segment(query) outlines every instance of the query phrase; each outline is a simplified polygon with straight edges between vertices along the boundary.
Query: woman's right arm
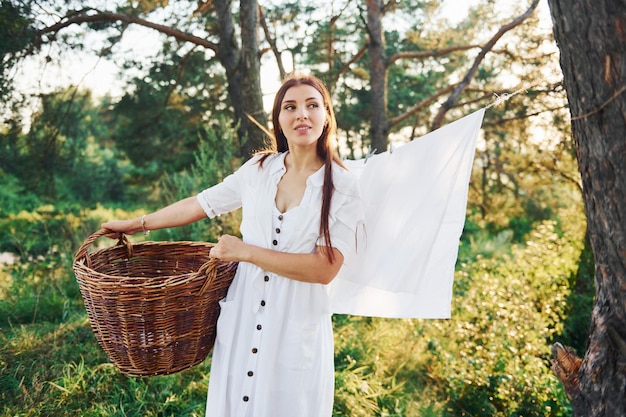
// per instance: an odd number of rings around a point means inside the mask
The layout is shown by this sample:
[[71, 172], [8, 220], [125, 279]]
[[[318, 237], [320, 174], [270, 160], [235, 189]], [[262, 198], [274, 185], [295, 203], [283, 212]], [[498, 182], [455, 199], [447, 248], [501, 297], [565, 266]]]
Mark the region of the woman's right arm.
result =
[[[114, 232], [119, 232], [130, 235], [140, 232], [186, 225], [200, 220], [207, 217], [207, 216], [195, 196], [181, 200], [155, 212], [144, 216], [128, 220], [114, 220], [103, 223], [101, 227]], [[142, 217], [144, 223], [142, 224]]]

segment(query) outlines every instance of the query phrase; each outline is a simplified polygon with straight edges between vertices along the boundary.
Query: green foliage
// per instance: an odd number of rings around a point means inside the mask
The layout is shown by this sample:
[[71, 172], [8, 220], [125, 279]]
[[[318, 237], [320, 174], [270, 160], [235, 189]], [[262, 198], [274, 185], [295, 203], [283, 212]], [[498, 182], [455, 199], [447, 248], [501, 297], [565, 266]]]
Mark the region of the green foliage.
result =
[[3, 296], [0, 299], [0, 326], [27, 324], [37, 322], [61, 322], [66, 319], [69, 313], [81, 306], [78, 287], [72, 276], [66, 272], [71, 268], [71, 259], [68, 259], [67, 253], [62, 253], [55, 247], [49, 253], [2, 268], [2, 274], [6, 274], [2, 286], [7, 286], [0, 289]]
[[34, 38], [34, 31], [31, 26], [31, 22], [28, 17], [29, 7], [20, 2], [16, 4], [13, 1], [5, 0], [0, 1], [0, 58], [0, 94], [0, 98], [4, 98], [10, 90], [10, 80], [8, 73], [21, 57]]
[[[206, 125], [199, 133], [200, 143], [198, 150], [194, 156], [194, 161], [188, 170], [166, 176], [163, 183], [159, 205], [164, 206], [173, 202], [193, 195], [220, 182], [228, 175], [233, 172], [242, 164], [237, 157], [239, 146], [236, 129], [223, 119], [219, 119], [210, 125]], [[155, 238], [163, 240], [192, 240], [215, 241], [223, 234], [239, 235], [240, 212], [236, 212], [225, 214], [213, 219], [200, 222], [174, 229], [166, 229], [155, 232]]]
[[[556, 394], [557, 381], [548, 368], [549, 343], [562, 328], [568, 308], [567, 302], [570, 291], [570, 276], [577, 271], [585, 231], [584, 220], [580, 212], [570, 210], [562, 213], [562, 223], [547, 221], [534, 229], [525, 245], [512, 247], [511, 256], [492, 260], [479, 258], [470, 265], [462, 265], [457, 277], [457, 292], [463, 295], [457, 299], [452, 321], [443, 324], [435, 323], [442, 339], [435, 337], [432, 343], [433, 350], [438, 352], [432, 365], [449, 373], [450, 415], [539, 415], [546, 416], [567, 415], [564, 394]], [[456, 335], [445, 341], [444, 335]]]
[[[559, 221], [544, 221], [527, 235], [525, 245], [496, 237], [497, 256], [473, 255], [468, 251], [457, 269], [452, 320], [397, 320], [342, 316], [334, 316], [336, 384], [335, 416], [455, 417], [460, 416], [571, 416], [565, 396], [548, 365], [550, 343], [568, 332], [566, 314], [576, 314], [572, 275], [579, 274], [579, 261], [583, 250], [585, 223], [578, 207], [558, 211]], [[20, 256], [14, 264], [2, 265], [0, 282], [0, 414], [25, 416], [104, 415], [161, 416], [204, 415], [209, 362], [175, 375], [153, 378], [131, 378], [123, 376], [111, 365], [93, 337], [71, 269], [71, 256], [85, 237], [107, 218], [128, 218], [139, 214], [97, 207], [90, 211], [42, 207], [37, 212], [12, 215], [0, 222], [0, 231], [20, 244]], [[227, 173], [228, 152], [211, 152], [214, 140], [227, 141], [232, 132], [220, 123], [203, 138], [206, 147], [191, 170], [208, 182]], [[470, 246], [478, 250], [489, 246], [486, 234], [481, 243]], [[103, 237], [90, 250], [113, 243]], [[194, 183], [189, 173], [188, 186]], [[202, 166], [213, 169], [201, 172]]]
[[0, 56], [4, 56], [21, 51], [32, 41], [33, 34], [29, 26], [31, 21], [26, 17], [29, 12], [29, 8], [25, 4], [21, 2], [17, 4], [14, 2], [6, 0], [1, 0], [0, 5]]
[[[24, 260], [45, 255], [54, 247], [56, 243], [72, 235], [71, 224], [72, 215], [68, 213], [61, 213], [56, 207], [48, 205], [39, 207], [32, 212], [22, 211], [16, 214], [11, 214], [4, 218], [0, 219], [0, 250], [16, 253]], [[63, 250], [70, 247], [62, 247]]]
[[38, 416], [61, 416], [70, 415], [93, 416], [203, 416], [208, 382], [207, 364], [172, 376], [149, 378], [132, 378], [121, 375], [107, 360], [106, 355], [98, 346], [84, 314], [72, 314], [64, 322], [57, 325], [49, 324], [25, 325], [10, 328], [0, 333], [0, 415]]
[[593, 254], [590, 244], [588, 236], [586, 236], [584, 242], [584, 248], [580, 255], [577, 271], [570, 276], [570, 284], [571, 291], [567, 303], [566, 317], [563, 324], [563, 329], [561, 333], [554, 336], [554, 340], [573, 348], [582, 357], [586, 351], [587, 347], [590, 325], [591, 313], [595, 296], [595, 288], [594, 275], [595, 275]]
[[40, 203], [38, 197], [34, 194], [26, 190], [18, 178], [12, 175], [5, 173], [0, 167], [0, 181], [3, 185], [0, 189], [0, 216], [4, 216], [8, 213], [15, 213], [22, 210], [31, 211], [35, 209]]
[[[64, 91], [42, 95], [40, 110], [33, 115], [30, 130], [23, 132], [13, 129], [0, 133], [0, 139], [4, 153], [0, 158], [0, 173], [7, 178], [10, 188], [2, 193], [9, 204], [3, 207], [3, 211], [15, 212], [24, 209], [28, 210], [32, 209], [33, 194], [37, 196], [36, 200], [45, 202], [66, 201], [74, 201], [92, 205], [105, 197], [116, 202], [125, 200], [122, 169], [112, 150], [106, 146], [108, 132], [99, 109], [92, 102], [91, 93], [70, 88]], [[14, 197], [27, 197], [22, 200]]]
[[549, 368], [550, 344], [563, 329], [565, 317], [577, 307], [568, 304], [571, 291], [571, 274], [576, 274], [583, 245], [585, 222], [579, 208], [560, 211], [561, 222], [545, 221], [532, 231], [523, 245], [507, 243], [508, 249], [492, 259], [479, 255], [461, 264], [457, 271], [452, 319], [448, 320], [390, 320], [340, 316], [335, 318], [337, 387], [335, 415], [418, 416], [569, 416], [571, 412], [560, 384]]
[[[93, 337], [71, 269], [72, 256], [85, 238], [107, 219], [136, 217], [154, 206], [163, 206], [219, 182], [243, 162], [236, 157], [240, 144], [227, 120], [232, 119], [225, 76], [214, 55], [167, 39], [158, 53], [146, 60], [121, 58], [110, 46], [122, 37], [126, 25], [99, 22], [88, 27], [107, 36], [101, 55], [115, 58], [130, 82], [121, 100], [105, 99], [95, 105], [89, 93], [73, 89], [43, 94], [31, 120], [24, 125], [16, 112], [0, 129], [0, 252], [12, 252], [15, 262], [0, 265], [0, 414], [26, 416], [203, 415], [209, 363], [169, 377], [136, 379], [124, 377], [112, 367]], [[584, 352], [593, 295], [593, 260], [588, 246], [582, 249], [584, 222], [572, 208], [581, 207], [574, 146], [569, 139], [563, 89], [549, 75], [556, 63], [545, 44], [550, 37], [531, 21], [508, 35], [487, 56], [475, 78], [448, 115], [450, 119], [462, 116], [468, 109], [491, 101], [491, 95], [523, 87], [528, 90], [487, 111], [470, 190], [468, 218], [460, 249], [455, 288], [453, 319], [446, 321], [394, 320], [334, 316], [336, 343], [336, 416], [568, 416], [570, 411], [561, 388], [548, 368], [549, 346], [555, 339]], [[335, 100], [339, 127], [350, 157], [359, 157], [369, 143], [369, 56], [354, 56], [367, 42], [365, 6], [343, 0], [321, 10], [319, 2], [289, 2], [267, 6], [263, 11], [279, 50], [289, 52], [297, 69], [305, 65], [329, 82]], [[387, 4], [384, 24], [387, 59], [395, 54], [435, 51], [455, 46], [480, 45], [512, 16], [498, 16], [492, 0], [473, 5], [467, 18], [454, 26], [437, 14], [438, 1], [412, 0]], [[395, 59], [387, 70], [389, 116], [393, 118], [461, 79], [476, 53], [476, 48], [414, 59]], [[197, 6], [171, 8], [165, 0], [144, 0], [117, 4], [119, 12], [150, 18], [163, 17], [163, 23], [216, 41], [216, 13], [178, 15]], [[34, 38], [31, 25], [42, 23], [13, 2], [2, 0], [0, 11], [1, 80]], [[151, 240], [214, 240], [222, 233], [238, 234], [238, 213], [191, 226], [154, 232]], [[429, 105], [391, 127], [392, 134], [409, 140], [426, 132], [435, 107]], [[85, 31], [57, 34], [70, 49], [87, 50]], [[38, 6], [62, 17], [73, 3], [43, 1]], [[93, 248], [113, 244], [103, 237]], [[45, 59], [61, 59], [52, 53]], [[109, 208], [124, 204], [125, 210]]]
[[130, 68], [140, 69], [147, 74], [133, 78], [133, 88], [111, 107], [110, 122], [113, 139], [118, 149], [122, 150], [134, 165], [141, 168], [149, 168], [144, 171], [144, 183], [157, 181], [163, 173], [179, 172], [187, 168], [194, 160], [194, 155], [198, 148], [204, 125], [212, 118], [229, 113], [223, 103], [228, 100], [223, 76], [215, 67], [215, 63], [208, 59], [204, 52], [192, 51], [181, 58], [178, 50], [172, 50], [172, 46], [165, 44], [163, 54], [150, 62], [129, 62], [125, 64]]
[[[1, 265], [0, 278], [0, 414], [42, 416], [77, 414], [88, 416], [131, 415], [136, 416], [203, 415], [208, 379], [208, 363], [179, 374], [166, 377], [139, 379], [124, 377], [107, 362], [106, 356], [97, 344], [88, 323], [76, 282], [71, 271], [72, 257], [85, 237], [99, 228], [100, 223], [107, 219], [135, 217], [141, 213], [109, 209], [98, 206], [91, 210], [75, 204], [41, 206], [30, 212], [16, 210], [26, 207], [23, 202], [0, 218], [0, 251], [15, 253], [14, 262]], [[239, 163], [233, 156], [238, 148], [234, 130], [222, 121], [203, 130], [200, 149], [188, 174], [174, 175], [166, 194], [175, 199], [187, 192], [195, 192], [222, 179]], [[12, 202], [20, 189], [16, 181], [11, 181], [12, 186], [3, 190]], [[94, 244], [92, 250], [113, 243], [103, 238]], [[226, 230], [239, 221], [222, 219], [221, 223]], [[199, 225], [197, 235], [207, 238], [207, 229]]]
[[62, 207], [42, 206], [31, 212], [23, 211], [0, 219], [0, 252], [13, 261], [4, 265], [0, 263], [0, 327], [40, 322], [63, 322], [71, 312], [81, 308], [82, 303], [76, 282], [71, 272], [73, 256], [85, 237], [98, 229], [101, 222], [121, 213], [100, 208], [86, 213], [79, 208], [67, 205]]
[[334, 316], [335, 338], [335, 367], [336, 386], [334, 410], [334, 416], [395, 416], [416, 417], [439, 416], [444, 402], [436, 397], [436, 390], [427, 371], [420, 362], [419, 353], [416, 349], [422, 336], [416, 329], [411, 320], [396, 320], [341, 316]]
[[[49, 205], [31, 213], [23, 212], [9, 216], [0, 222], [0, 235], [13, 246], [2, 250], [13, 249], [19, 252], [12, 262], [0, 265], [0, 415], [45, 416], [76, 414], [87, 416], [129, 415], [136, 416], [202, 416], [204, 410], [208, 377], [207, 364], [179, 374], [167, 377], [139, 379], [124, 377], [107, 361], [106, 355], [97, 344], [89, 325], [77, 284], [71, 272], [72, 256], [87, 235], [99, 228], [99, 224], [106, 219], [127, 217], [139, 215], [100, 207], [87, 211], [66, 209], [61, 211]], [[112, 242], [103, 238], [94, 244], [92, 250]]]

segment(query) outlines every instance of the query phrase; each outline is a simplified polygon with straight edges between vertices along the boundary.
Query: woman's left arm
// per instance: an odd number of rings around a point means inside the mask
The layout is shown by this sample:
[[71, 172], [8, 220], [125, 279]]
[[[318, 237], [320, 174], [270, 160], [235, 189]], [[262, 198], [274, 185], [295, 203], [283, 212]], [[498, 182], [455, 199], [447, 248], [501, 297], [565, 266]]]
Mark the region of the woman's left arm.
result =
[[330, 248], [333, 252], [333, 258], [331, 262], [325, 252], [326, 247], [317, 246], [316, 252], [309, 254], [286, 253], [248, 244], [236, 237], [229, 235], [222, 235], [217, 243], [211, 250], [211, 256], [225, 261], [248, 262], [256, 265], [260, 268], [294, 280], [312, 283], [328, 284], [334, 279], [342, 265], [344, 258], [341, 252], [334, 248]]

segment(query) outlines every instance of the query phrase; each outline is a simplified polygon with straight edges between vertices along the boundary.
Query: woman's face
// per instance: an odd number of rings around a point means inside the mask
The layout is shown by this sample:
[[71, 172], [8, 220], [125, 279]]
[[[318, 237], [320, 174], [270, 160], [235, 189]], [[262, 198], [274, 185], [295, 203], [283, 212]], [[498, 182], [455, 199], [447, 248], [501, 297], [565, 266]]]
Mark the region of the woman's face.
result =
[[290, 150], [299, 147], [315, 147], [317, 141], [321, 136], [327, 120], [327, 114], [321, 93], [312, 86], [306, 84], [302, 84], [291, 87], [287, 90], [282, 101], [278, 119], [280, 128], [287, 139]]

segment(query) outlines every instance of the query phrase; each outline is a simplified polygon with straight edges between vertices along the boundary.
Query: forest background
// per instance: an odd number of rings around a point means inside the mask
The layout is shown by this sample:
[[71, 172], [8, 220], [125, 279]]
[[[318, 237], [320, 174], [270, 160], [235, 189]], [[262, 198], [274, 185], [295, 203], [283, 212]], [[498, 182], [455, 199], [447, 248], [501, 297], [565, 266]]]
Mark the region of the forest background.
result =
[[[452, 320], [393, 320], [335, 315], [336, 416], [569, 416], [572, 411], [560, 384], [550, 369], [550, 347], [556, 340], [585, 352], [593, 293], [593, 261], [586, 237], [586, 225], [565, 97], [551, 25], [542, 2], [452, 1], [394, 1], [379, 11], [384, 69], [382, 78], [376, 73], [375, 23], [369, 4], [347, 0], [328, 2], [269, 2], [261, 7], [257, 62], [271, 78], [261, 79], [259, 93], [270, 97], [282, 74], [291, 69], [307, 69], [324, 79], [332, 90], [339, 126], [338, 147], [343, 158], [355, 158], [418, 138], [432, 129], [495, 102], [486, 112], [471, 181], [466, 221], [455, 276]], [[204, 189], [239, 167], [252, 149], [263, 147], [263, 131], [239, 113], [225, 50], [245, 56], [245, 24], [233, 30], [234, 47], [226, 42], [224, 13], [231, 13], [234, 22], [243, 22], [243, 3], [169, 1], [99, 2], [19, 2], [3, 0], [0, 15], [2, 61], [0, 147], [0, 252], [4, 253], [0, 274], [0, 415], [23, 416], [79, 415], [161, 416], [204, 415], [210, 361], [176, 375], [150, 378], [128, 378], [117, 371], [95, 341], [71, 267], [76, 249], [105, 219], [134, 217]], [[156, 232], [149, 237], [155, 240], [215, 240], [222, 232], [237, 233], [237, 213], [187, 227]], [[89, 74], [75, 57], [119, 69], [111, 88], [86, 88], [74, 74]], [[123, 41], [147, 21], [178, 32], [152, 28], [151, 45]], [[109, 20], [87, 19], [60, 26], [76, 17], [107, 14], [116, 17]], [[179, 32], [205, 40], [206, 44], [182, 39]], [[384, 109], [376, 108], [381, 78]], [[251, 114], [262, 125], [267, 115]], [[454, 7], [464, 10], [450, 19]]]

